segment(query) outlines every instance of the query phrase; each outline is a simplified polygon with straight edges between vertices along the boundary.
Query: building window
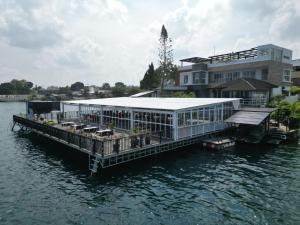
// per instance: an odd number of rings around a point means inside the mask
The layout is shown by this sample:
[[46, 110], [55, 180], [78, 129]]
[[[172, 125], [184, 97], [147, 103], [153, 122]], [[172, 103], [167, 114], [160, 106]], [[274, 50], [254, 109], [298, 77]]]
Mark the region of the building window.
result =
[[261, 71], [262, 76], [262, 80], [267, 80], [268, 78], [268, 69], [266, 68], [267, 69], [262, 69], [262, 73]]
[[255, 78], [255, 71], [243, 71], [243, 78]]
[[259, 54], [260, 56], [269, 55], [269, 49], [267, 48], [263, 49], [261, 49], [259, 50]]
[[188, 75], [184, 75], [184, 84], [187, 84], [188, 82]]
[[271, 60], [277, 61], [281, 62], [283, 57], [283, 51], [280, 49], [278, 49], [272, 48], [271, 53]]
[[240, 77], [240, 72], [233, 72], [233, 80], [239, 79]]
[[283, 81], [286, 82], [290, 82], [291, 80], [291, 71], [289, 70], [284, 70], [283, 73]]
[[206, 72], [204, 71], [200, 71], [198, 72], [194, 72], [193, 75], [193, 84], [205, 84], [206, 82]]
[[210, 73], [210, 82], [214, 83], [223, 82], [224, 80], [224, 74], [222, 73], [215, 72], [217, 73]]

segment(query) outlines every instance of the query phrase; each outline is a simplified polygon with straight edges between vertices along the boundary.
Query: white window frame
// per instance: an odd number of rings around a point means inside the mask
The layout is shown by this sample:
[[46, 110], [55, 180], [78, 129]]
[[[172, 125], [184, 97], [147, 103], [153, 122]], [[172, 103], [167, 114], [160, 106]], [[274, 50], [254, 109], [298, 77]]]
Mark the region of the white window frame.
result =
[[188, 75], [184, 75], [183, 79], [183, 83], [186, 84], [188, 84], [189, 78], [189, 76]]
[[[289, 69], [285, 69], [283, 70], [282, 81], [285, 82], [291, 82], [291, 81], [292, 73], [291, 75], [292, 71]], [[286, 75], [285, 72], [288, 71], [289, 73], [289, 75]], [[288, 79], [285, 78], [289, 77], [288, 78]]]

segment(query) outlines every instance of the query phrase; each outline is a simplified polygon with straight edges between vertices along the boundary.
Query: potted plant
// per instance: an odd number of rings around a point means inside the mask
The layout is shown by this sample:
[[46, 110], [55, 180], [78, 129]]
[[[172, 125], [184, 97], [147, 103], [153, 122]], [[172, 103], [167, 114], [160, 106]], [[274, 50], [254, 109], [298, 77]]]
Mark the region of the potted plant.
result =
[[114, 122], [110, 122], [108, 125], [109, 129], [113, 130], [115, 126]]

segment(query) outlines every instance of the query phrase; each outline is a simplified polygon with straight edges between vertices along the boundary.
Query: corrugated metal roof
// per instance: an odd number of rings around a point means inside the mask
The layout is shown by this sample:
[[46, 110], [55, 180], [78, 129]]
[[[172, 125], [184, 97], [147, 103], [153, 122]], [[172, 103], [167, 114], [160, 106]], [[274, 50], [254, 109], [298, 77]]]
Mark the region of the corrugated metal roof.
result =
[[262, 123], [269, 115], [271, 113], [265, 112], [257, 112], [243, 111], [239, 111], [237, 112], [227, 119], [224, 121], [230, 123], [243, 124], [254, 125], [258, 125]]
[[94, 105], [100, 105], [120, 107], [137, 108], [151, 109], [168, 110], [178, 110], [182, 109], [215, 104], [220, 103], [235, 101], [239, 101], [239, 98], [163, 98], [143, 97], [139, 98], [123, 97], [117, 98], [107, 98], [97, 99], [81, 100], [65, 101], [65, 103], [75, 104]]

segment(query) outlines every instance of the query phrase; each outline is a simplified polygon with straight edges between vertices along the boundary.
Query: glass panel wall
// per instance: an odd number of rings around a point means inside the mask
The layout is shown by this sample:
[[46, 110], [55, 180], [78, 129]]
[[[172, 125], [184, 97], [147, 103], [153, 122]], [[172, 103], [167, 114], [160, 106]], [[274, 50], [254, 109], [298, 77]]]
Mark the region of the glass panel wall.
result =
[[223, 116], [223, 120], [225, 120], [230, 117], [233, 113], [233, 108], [234, 110], [233, 103], [231, 102], [226, 102], [228, 103], [224, 103]]
[[226, 108], [226, 116], [228, 117], [232, 115], [233, 109], [233, 105], [230, 101], [230, 103], [225, 103], [226, 107], [222, 104], [218, 104], [207, 107], [200, 107], [196, 109], [189, 110], [178, 112], [177, 116], [178, 118], [178, 139], [191, 136], [196, 135], [204, 134], [210, 132], [222, 129], [225, 127], [223, 117], [225, 114], [225, 110]]
[[113, 108], [109, 108], [105, 107], [103, 111], [103, 120], [102, 122], [104, 127], [108, 127], [111, 126], [120, 129], [126, 130], [130, 130], [131, 128], [131, 122], [130, 124], [131, 116], [131, 111], [129, 110], [125, 110]]
[[[150, 111], [137, 110], [121, 109], [105, 107], [103, 111], [103, 127], [109, 127], [110, 123], [114, 127], [120, 129], [140, 133], [144, 132], [159, 136], [161, 135], [164, 138], [173, 138], [173, 117], [172, 113], [168, 112], [164, 112]], [[131, 126], [131, 118], [133, 119], [132, 122], [133, 126]]]
[[162, 135], [163, 138], [173, 138], [173, 115], [170, 113], [166, 112], [162, 112], [158, 113], [154, 111], [134, 111], [133, 114], [133, 121], [134, 127], [132, 128], [140, 132], [149, 132], [156, 136]]

